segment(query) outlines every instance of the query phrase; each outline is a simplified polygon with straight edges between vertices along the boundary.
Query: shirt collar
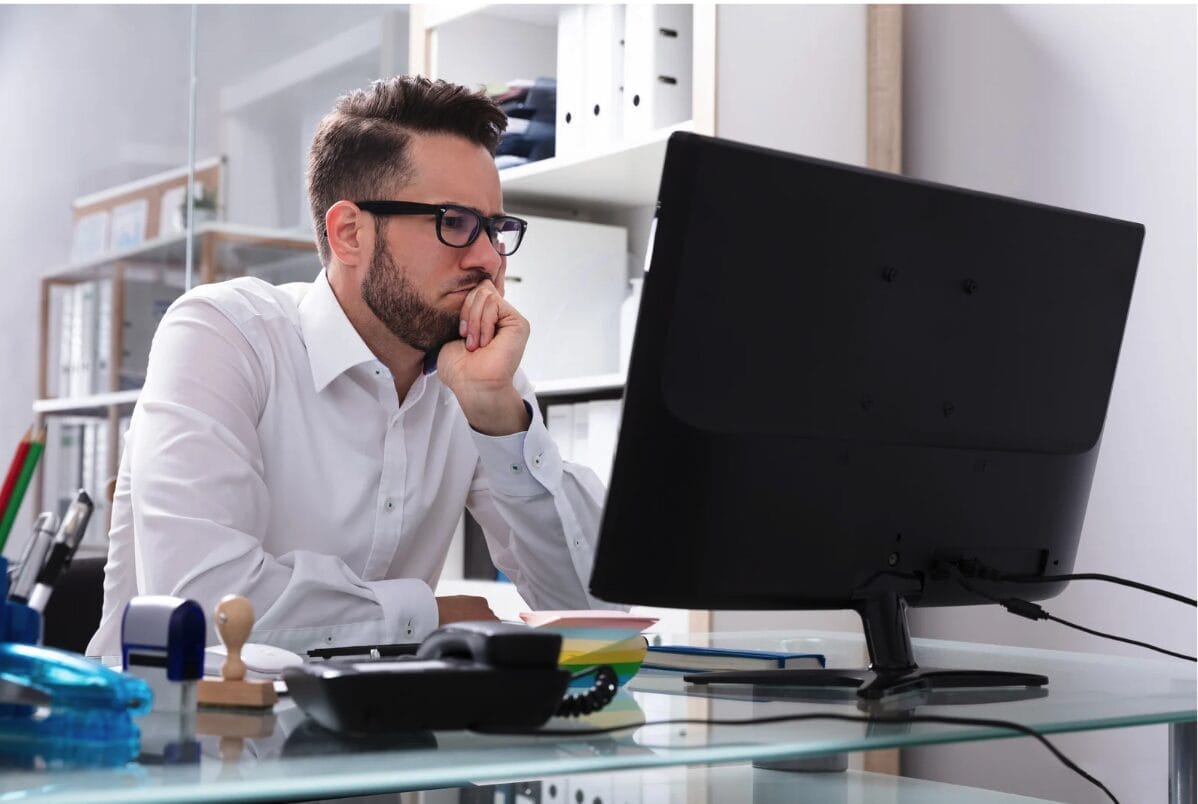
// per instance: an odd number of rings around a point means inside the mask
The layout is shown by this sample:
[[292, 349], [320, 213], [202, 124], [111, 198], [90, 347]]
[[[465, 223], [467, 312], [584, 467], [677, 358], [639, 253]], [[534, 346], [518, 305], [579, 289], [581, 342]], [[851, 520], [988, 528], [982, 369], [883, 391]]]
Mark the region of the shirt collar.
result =
[[300, 330], [308, 354], [315, 391], [319, 393], [334, 379], [349, 369], [360, 364], [377, 360], [349, 320], [332, 290], [323, 268], [298, 306]]

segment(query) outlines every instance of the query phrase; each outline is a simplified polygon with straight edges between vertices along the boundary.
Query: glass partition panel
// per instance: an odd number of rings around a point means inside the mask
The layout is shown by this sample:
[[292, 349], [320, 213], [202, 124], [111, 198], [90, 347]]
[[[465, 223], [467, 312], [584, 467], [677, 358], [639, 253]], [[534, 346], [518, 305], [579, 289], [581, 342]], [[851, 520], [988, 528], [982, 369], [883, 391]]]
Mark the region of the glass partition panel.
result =
[[[0, 405], [0, 420], [26, 425], [34, 399], [35, 432], [45, 432], [45, 449], [5, 548], [8, 556], [20, 556], [39, 511], [61, 512], [76, 490], [86, 488], [97, 504], [89, 537], [102, 537], [108, 518], [108, 487], [116, 468], [119, 431], [128, 406], [115, 402], [122, 388], [140, 385], [148, 342], [122, 315], [146, 279], [168, 304], [182, 289], [181, 262], [160, 260], [159, 244], [179, 237], [175, 198], [182, 198], [187, 171], [190, 8], [186, 6], [27, 6], [0, 8], [0, 137], [0, 176], [9, 193], [0, 228], [9, 255], [0, 318], [6, 322], [4, 376], [12, 381], [10, 400], [19, 410]], [[102, 538], [91, 538], [80, 551], [101, 550]], [[5, 449], [17, 439], [5, 429], [0, 434]], [[147, 321], [159, 314], [151, 303]]]
[[208, 226], [200, 256], [200, 272], [206, 282], [248, 274], [272, 283], [312, 280], [320, 268], [312, 237], [312, 225], [305, 180], [308, 152], [316, 126], [341, 94], [407, 69], [407, 7], [394, 6], [266, 6], [204, 5], [197, 10], [197, 164], [215, 157], [221, 164], [220, 184], [211, 214], [216, 223]]

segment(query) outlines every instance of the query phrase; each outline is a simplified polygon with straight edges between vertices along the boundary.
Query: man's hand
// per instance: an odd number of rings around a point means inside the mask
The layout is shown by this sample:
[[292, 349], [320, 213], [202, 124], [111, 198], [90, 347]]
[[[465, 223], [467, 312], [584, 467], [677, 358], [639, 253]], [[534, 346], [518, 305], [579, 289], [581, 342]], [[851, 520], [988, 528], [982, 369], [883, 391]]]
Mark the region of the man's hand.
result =
[[464, 595], [435, 597], [439, 614], [439, 625], [443, 626], [453, 622], [466, 621], [491, 620], [495, 621], [499, 619], [490, 608], [486, 599], [478, 596]]
[[523, 401], [514, 387], [513, 380], [530, 333], [529, 323], [503, 297], [492, 281], [483, 279], [467, 296], [460, 312], [462, 340], [449, 342], [441, 348], [438, 358], [438, 371], [441, 380], [455, 394], [468, 421], [475, 430], [493, 436], [507, 435], [526, 430], [530, 422]]

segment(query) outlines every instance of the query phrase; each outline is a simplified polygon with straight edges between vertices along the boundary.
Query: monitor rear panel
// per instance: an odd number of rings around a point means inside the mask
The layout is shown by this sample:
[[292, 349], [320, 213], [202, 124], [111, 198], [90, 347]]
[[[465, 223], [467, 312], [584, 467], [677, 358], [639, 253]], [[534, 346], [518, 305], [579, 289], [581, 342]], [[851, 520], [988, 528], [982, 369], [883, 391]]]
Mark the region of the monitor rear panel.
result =
[[1008, 573], [1066, 572], [1076, 552], [1143, 235], [1142, 226], [692, 135], [672, 138], [663, 175], [656, 243], [643, 293], [620, 438], [591, 589], [612, 601], [699, 608], [843, 608], [873, 574], [895, 572], [926, 580], [917, 603], [942, 605], [977, 601], [954, 584], [931, 581], [927, 573], [935, 559], [975, 558]]

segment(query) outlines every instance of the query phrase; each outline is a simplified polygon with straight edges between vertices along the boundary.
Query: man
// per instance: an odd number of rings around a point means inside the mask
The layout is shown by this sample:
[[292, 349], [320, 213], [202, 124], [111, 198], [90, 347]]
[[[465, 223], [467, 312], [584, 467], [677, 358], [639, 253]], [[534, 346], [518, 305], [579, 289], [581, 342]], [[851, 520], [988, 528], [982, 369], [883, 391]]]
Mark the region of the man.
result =
[[604, 490], [592, 471], [562, 462], [540, 418], [530, 384], [517, 369], [531, 328], [503, 296], [507, 257], [519, 246], [526, 224], [505, 214], [493, 154], [506, 117], [486, 96], [445, 82], [402, 76], [344, 96], [321, 123], [311, 149], [308, 180], [316, 237], [324, 269], [313, 282], [274, 287], [249, 277], [197, 288], [174, 303], [155, 333], [146, 382], [129, 428], [115, 493], [101, 626], [88, 648], [89, 655], [118, 654], [124, 605], [135, 595], [167, 594], [196, 599], [209, 613], [224, 594], [239, 593], [251, 599], [258, 617], [251, 638], [301, 652], [317, 646], [417, 641], [446, 621], [494, 617], [482, 598], [433, 596], [458, 517], [466, 507], [483, 527], [492, 557], [534, 609], [602, 607], [586, 592]]

